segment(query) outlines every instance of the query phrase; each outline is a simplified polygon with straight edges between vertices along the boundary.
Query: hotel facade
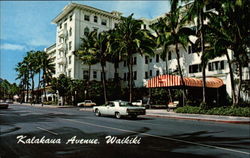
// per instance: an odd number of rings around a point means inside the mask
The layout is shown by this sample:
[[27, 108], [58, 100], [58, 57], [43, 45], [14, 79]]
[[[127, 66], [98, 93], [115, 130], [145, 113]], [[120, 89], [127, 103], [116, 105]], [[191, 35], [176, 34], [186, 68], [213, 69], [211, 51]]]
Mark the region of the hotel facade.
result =
[[[45, 49], [45, 50], [53, 60], [56, 71], [53, 77], [57, 77], [61, 74], [64, 74], [74, 79], [88, 79], [89, 70], [88, 65], [84, 65], [73, 53], [73, 51], [78, 50], [81, 44], [81, 38], [83, 38], [86, 33], [95, 30], [99, 32], [114, 29], [119, 20], [122, 13], [115, 11], [109, 12], [81, 4], [71, 3], [64, 7], [61, 13], [55, 17], [52, 21], [56, 26], [56, 43]], [[144, 87], [149, 79], [155, 76], [162, 75], [168, 73], [175, 73], [177, 70], [177, 62], [176, 55], [174, 48], [170, 48], [165, 59], [163, 61], [160, 57], [161, 49], [157, 49], [154, 57], [145, 56], [138, 53], [133, 54], [133, 75], [135, 87]], [[185, 49], [180, 46], [180, 62], [184, 77], [191, 77], [200, 78], [202, 77], [201, 68], [201, 54], [193, 52], [191, 44]], [[206, 70], [206, 75], [209, 77], [216, 77], [222, 79], [226, 87], [226, 91], [230, 97], [232, 92], [231, 90], [230, 77], [228, 64], [226, 56], [221, 56], [209, 61]], [[118, 68], [118, 75], [123, 81], [121, 86], [127, 86], [128, 76], [127, 61], [120, 61]], [[101, 67], [99, 63], [91, 66], [90, 79], [93, 80], [101, 81]], [[114, 66], [112, 63], [107, 62], [105, 68], [105, 72], [107, 79], [113, 79], [115, 75]], [[147, 29], [153, 32], [149, 27], [152, 24], [156, 22], [159, 17], [152, 19], [140, 18], [143, 22], [141, 29]], [[249, 64], [243, 68], [243, 80], [249, 80], [250, 76], [249, 68]], [[241, 93], [244, 100], [250, 100], [249, 93]], [[234, 56], [230, 53], [230, 59]], [[235, 78], [239, 78], [238, 77], [235, 73]]]

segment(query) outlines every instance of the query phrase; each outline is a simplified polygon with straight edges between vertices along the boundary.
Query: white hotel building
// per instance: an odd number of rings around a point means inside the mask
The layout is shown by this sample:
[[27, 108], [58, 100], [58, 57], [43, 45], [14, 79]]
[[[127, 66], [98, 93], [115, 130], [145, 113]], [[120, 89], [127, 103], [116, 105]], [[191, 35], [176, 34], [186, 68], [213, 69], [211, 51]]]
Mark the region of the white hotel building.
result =
[[[113, 29], [118, 22], [121, 15], [122, 14], [116, 11], [108, 12], [88, 6], [74, 3], [71, 3], [64, 7], [61, 13], [51, 21], [57, 26], [56, 37], [56, 43], [44, 50], [54, 59], [54, 63], [56, 67], [56, 72], [54, 77], [58, 77], [62, 73], [74, 79], [83, 79], [87, 77], [88, 73], [88, 66], [83, 64], [72, 52], [80, 48], [81, 41], [81, 37], [83, 37], [85, 33], [94, 30], [98, 30], [98, 32]], [[137, 53], [133, 55], [133, 59], [134, 63], [133, 68], [134, 81], [135, 87], [144, 87], [148, 79], [166, 73], [166, 66], [169, 73], [176, 71], [177, 65], [176, 55], [174, 51], [169, 51], [165, 61], [160, 58], [159, 54], [157, 54], [153, 57], [142, 56]], [[197, 53], [193, 53], [191, 45], [186, 50], [182, 48], [180, 50], [180, 61], [184, 76], [187, 77], [195, 77], [200, 78], [202, 77], [200, 63], [201, 54]], [[207, 76], [211, 76], [221, 78], [226, 86], [227, 93], [231, 96], [231, 91], [229, 71], [226, 55], [214, 59], [209, 62], [206, 72]], [[120, 78], [124, 80], [123, 86], [127, 86], [126, 81], [128, 72], [125, 60], [119, 63], [118, 73]], [[95, 65], [91, 66], [90, 79], [100, 81], [101, 79], [101, 67], [99, 63]], [[114, 65], [111, 63], [107, 63], [105, 69], [107, 79], [110, 79], [114, 78]], [[146, 28], [150, 30], [149, 26], [153, 23], [157, 22], [157, 18], [153, 19], [146, 19], [142, 18], [143, 22], [142, 29]], [[249, 65], [244, 68], [243, 80], [249, 79]], [[244, 94], [243, 96], [245, 100], [249, 100], [249, 94]], [[162, 50], [157, 48], [156, 52], [160, 52]], [[167, 66], [165, 65], [167, 60]]]

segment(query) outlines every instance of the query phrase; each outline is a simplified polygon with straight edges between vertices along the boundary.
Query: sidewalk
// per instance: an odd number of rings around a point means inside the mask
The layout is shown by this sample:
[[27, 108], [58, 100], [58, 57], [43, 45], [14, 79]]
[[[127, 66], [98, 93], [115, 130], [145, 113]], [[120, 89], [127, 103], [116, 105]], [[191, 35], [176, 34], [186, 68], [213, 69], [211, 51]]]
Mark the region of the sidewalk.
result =
[[146, 114], [147, 116], [156, 117], [168, 118], [177, 119], [185, 119], [190, 120], [207, 121], [217, 122], [232, 123], [237, 123], [246, 124], [250, 124], [250, 117], [246, 117], [228, 116], [213, 115], [195, 114], [185, 114], [181, 113], [169, 112], [165, 109], [147, 109]]
[[48, 105], [44, 104], [43, 107], [42, 104], [32, 104], [32, 105], [29, 103], [25, 103], [19, 104], [21, 103], [14, 103], [16, 104], [28, 106], [39, 107], [44, 108], [42, 107], [50, 108], [77, 108], [74, 106], [70, 106], [66, 105], [62, 106], [54, 105]]

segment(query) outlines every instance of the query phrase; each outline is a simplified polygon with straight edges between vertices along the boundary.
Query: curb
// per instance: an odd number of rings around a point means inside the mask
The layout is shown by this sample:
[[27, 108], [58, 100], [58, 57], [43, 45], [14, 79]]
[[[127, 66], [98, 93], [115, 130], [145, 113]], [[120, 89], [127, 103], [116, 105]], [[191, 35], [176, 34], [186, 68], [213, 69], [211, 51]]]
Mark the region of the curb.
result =
[[242, 124], [250, 124], [250, 119], [249, 121], [245, 121], [229, 120], [220, 120], [210, 119], [194, 118], [182, 117], [172, 116], [156, 115], [152, 114], [151, 116], [151, 114], [148, 114], [144, 116], [151, 117], [165, 118], [176, 119], [191, 120], [201, 121], [212, 122], [216, 122], [227, 123]]

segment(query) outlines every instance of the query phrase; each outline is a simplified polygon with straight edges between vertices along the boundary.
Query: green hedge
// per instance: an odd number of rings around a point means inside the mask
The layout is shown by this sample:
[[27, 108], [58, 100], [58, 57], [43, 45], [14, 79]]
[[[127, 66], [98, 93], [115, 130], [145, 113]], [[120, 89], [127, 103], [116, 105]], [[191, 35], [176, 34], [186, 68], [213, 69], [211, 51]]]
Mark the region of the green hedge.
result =
[[200, 107], [186, 106], [182, 107], [180, 107], [175, 110], [176, 113], [184, 113], [197, 114], [201, 114], [218, 115], [237, 116], [239, 116], [250, 117], [250, 107], [217, 107], [205, 110]]

